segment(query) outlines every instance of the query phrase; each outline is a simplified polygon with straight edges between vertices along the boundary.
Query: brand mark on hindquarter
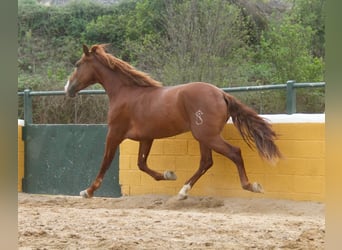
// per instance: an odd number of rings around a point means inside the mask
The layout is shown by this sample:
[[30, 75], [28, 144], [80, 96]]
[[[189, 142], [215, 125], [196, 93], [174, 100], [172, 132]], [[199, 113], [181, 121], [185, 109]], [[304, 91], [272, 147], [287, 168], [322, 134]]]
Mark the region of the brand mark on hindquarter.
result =
[[200, 110], [198, 110], [195, 114], [196, 117], [195, 120], [196, 125], [200, 125], [203, 124], [203, 120], [202, 116], [204, 113]]

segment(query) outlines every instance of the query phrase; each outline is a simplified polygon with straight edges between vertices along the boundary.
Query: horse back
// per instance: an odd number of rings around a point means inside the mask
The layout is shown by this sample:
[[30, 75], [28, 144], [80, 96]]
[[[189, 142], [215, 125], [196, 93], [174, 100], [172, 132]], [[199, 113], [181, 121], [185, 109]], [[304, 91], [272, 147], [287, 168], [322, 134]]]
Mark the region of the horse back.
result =
[[[111, 123], [119, 124], [127, 129], [125, 138], [137, 140], [160, 138], [176, 135], [191, 130], [194, 126], [207, 125], [212, 127], [211, 119], [222, 123], [227, 117], [226, 105], [222, 96], [222, 91], [213, 85], [197, 82], [199, 83], [191, 83], [169, 87], [158, 87], [138, 88], [129, 92], [121, 106], [121, 117], [112, 115], [117, 118]], [[218, 112], [222, 113], [217, 116]]]

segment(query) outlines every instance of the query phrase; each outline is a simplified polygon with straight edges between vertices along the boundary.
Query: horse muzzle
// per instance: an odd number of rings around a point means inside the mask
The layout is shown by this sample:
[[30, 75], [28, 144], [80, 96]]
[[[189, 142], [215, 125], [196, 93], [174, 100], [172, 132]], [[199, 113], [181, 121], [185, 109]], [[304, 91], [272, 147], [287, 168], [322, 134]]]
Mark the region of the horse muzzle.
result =
[[74, 86], [71, 84], [70, 83], [69, 79], [64, 87], [64, 90], [67, 96], [71, 97], [75, 97], [76, 96], [76, 92]]

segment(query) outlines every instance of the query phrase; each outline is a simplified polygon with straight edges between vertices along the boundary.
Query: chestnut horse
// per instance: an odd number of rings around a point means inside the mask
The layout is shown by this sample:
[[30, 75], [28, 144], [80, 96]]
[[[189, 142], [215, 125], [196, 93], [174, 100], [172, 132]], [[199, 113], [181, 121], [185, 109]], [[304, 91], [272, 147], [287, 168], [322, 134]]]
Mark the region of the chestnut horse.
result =
[[212, 150], [227, 157], [234, 162], [237, 168], [242, 188], [252, 192], [263, 192], [262, 186], [257, 183], [250, 183], [246, 174], [240, 149], [227, 143], [220, 134], [230, 117], [243, 138], [249, 146], [255, 145], [261, 157], [271, 162], [282, 156], [274, 141], [276, 135], [270, 124], [263, 119], [254, 111], [229, 94], [210, 84], [201, 82], [196, 82], [170, 87], [162, 87], [161, 83], [153, 79], [147, 74], [136, 69], [127, 63], [106, 52], [105, 45], [94, 45], [90, 49], [83, 44], [83, 54], [80, 60], [76, 63], [76, 67], [65, 86], [65, 91], [68, 96], [74, 97], [77, 92], [95, 83], [101, 83], [109, 98], [108, 127], [104, 156], [99, 172], [93, 183], [85, 190], [80, 192], [81, 197], [90, 198], [100, 186], [106, 171], [110, 165], [119, 144], [125, 139], [139, 140], [138, 167], [156, 180], [173, 180], [177, 178], [174, 172], [168, 171], [161, 173], [154, 171], [147, 166], [147, 159], [154, 139], [167, 137], [190, 131], [195, 139], [199, 142], [201, 157], [198, 170], [194, 174], [183, 186], [178, 195], [178, 199], [186, 199], [189, 191], [203, 174], [213, 165]]

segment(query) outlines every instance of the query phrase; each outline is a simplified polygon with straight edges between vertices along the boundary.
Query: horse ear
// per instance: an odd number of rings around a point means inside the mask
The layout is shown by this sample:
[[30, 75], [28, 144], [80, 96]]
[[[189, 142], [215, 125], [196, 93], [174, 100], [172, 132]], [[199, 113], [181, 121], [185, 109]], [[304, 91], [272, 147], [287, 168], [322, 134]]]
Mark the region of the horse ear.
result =
[[83, 46], [83, 51], [86, 56], [88, 56], [90, 53], [88, 48], [84, 43]]

